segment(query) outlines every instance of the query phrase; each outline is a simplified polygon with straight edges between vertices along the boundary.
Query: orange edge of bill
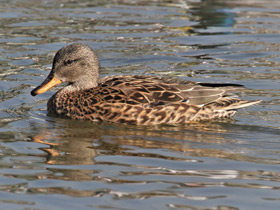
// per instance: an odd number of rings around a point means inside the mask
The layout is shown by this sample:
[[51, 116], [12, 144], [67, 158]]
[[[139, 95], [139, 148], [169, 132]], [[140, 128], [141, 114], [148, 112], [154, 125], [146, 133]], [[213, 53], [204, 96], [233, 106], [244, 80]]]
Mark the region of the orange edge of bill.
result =
[[62, 83], [63, 82], [55, 77], [52, 78], [52, 79], [45, 84], [43, 84], [40, 86], [38, 88], [35, 92], [37, 94], [41, 94], [45, 92], [55, 86]]

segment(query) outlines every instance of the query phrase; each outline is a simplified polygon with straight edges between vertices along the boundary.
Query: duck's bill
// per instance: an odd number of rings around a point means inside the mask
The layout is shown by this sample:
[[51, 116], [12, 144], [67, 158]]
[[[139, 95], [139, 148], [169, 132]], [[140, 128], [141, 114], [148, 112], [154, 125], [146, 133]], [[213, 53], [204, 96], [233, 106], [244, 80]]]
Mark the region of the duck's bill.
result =
[[31, 91], [31, 95], [34, 96], [39, 95], [37, 94], [41, 94], [47, 91], [53, 87], [57, 85], [62, 83], [62, 81], [58, 79], [51, 74], [50, 74], [43, 83]]

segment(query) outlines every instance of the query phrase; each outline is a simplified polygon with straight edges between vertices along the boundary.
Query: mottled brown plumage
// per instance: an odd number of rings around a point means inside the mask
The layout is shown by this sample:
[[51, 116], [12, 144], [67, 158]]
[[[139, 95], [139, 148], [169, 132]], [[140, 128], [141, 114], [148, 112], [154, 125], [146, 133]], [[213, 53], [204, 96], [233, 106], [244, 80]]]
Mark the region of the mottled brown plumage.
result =
[[33, 96], [44, 92], [56, 85], [65, 82], [70, 83], [66, 87], [61, 89], [50, 98], [47, 105], [48, 109], [48, 114], [68, 118], [80, 120], [103, 121], [132, 124], [140, 124], [144, 125], [155, 124], [166, 124], [187, 123], [191, 121], [196, 121], [209, 119], [230, 117], [235, 113], [237, 109], [259, 103], [261, 101], [248, 101], [228, 96], [228, 93], [244, 89], [242, 85], [232, 84], [222, 84], [200, 83], [175, 79], [167, 79], [151, 76], [132, 75], [116, 76], [110, 76], [99, 79], [99, 62], [97, 57], [94, 53], [87, 45], [81, 44], [71, 44], [59, 50], [56, 54], [53, 63], [53, 67], [51, 72], [45, 81], [31, 92]]

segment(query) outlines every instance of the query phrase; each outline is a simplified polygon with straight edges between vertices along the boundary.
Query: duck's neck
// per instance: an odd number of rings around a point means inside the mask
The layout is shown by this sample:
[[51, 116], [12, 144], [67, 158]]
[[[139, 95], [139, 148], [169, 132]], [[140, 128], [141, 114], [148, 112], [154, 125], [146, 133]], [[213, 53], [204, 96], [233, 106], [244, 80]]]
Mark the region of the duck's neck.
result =
[[88, 89], [94, 88], [98, 86], [98, 81], [94, 79], [90, 79], [86, 78], [85, 79], [80, 81], [80, 82], [71, 83], [64, 88], [63, 89], [62, 91], [65, 92], [73, 92], [80, 91]]

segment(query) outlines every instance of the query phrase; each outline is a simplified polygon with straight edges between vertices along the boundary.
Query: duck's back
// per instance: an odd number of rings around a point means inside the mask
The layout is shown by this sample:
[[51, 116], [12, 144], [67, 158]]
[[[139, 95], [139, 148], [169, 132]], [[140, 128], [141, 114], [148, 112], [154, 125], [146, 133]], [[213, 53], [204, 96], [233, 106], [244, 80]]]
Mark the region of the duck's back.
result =
[[[166, 104], [172, 102], [185, 102], [192, 105], [201, 105], [209, 103], [218, 99], [222, 97], [229, 92], [244, 88], [240, 85], [232, 84], [221, 84], [199, 83], [184, 80], [163, 78], [151, 76], [135, 75], [126, 75], [124, 76], [113, 76], [107, 77], [100, 79], [99, 84], [100, 90], [104, 90], [107, 95], [103, 98], [107, 101], [107, 99], [113, 97], [118, 95], [117, 99], [121, 98], [120, 101], [130, 104], [136, 104], [153, 103]], [[120, 102], [117, 100], [111, 99], [110, 102]], [[99, 93], [103, 95], [104, 93]]]

